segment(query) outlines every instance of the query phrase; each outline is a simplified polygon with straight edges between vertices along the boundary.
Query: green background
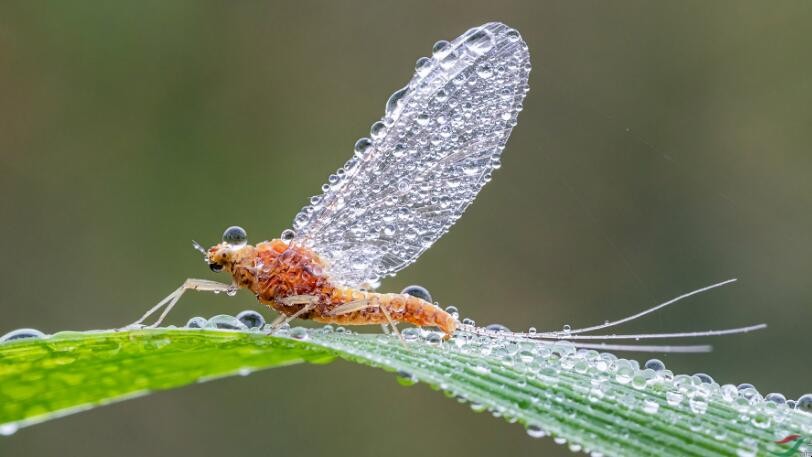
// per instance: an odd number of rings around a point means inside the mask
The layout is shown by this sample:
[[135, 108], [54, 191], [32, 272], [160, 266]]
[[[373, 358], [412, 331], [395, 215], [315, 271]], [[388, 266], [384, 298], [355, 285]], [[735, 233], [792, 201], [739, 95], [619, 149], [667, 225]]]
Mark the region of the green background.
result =
[[[735, 276], [740, 282], [626, 326], [623, 331], [698, 330], [767, 322], [766, 332], [714, 339], [715, 353], [688, 356], [658, 355], [674, 372], [708, 372], [720, 383], [753, 382], [763, 394], [777, 390], [793, 398], [811, 390], [809, 348], [812, 248], [811, 78], [812, 5], [807, 2], [352, 2], [154, 2], [3, 2], [0, 11], [0, 333], [23, 326], [44, 330], [107, 328], [127, 324], [189, 277], [214, 278], [190, 246], [191, 238], [212, 245], [229, 224], [243, 225], [253, 241], [277, 237], [310, 195], [350, 156], [353, 144], [381, 114], [388, 95], [408, 81], [416, 58], [428, 54], [434, 41], [453, 38], [472, 26], [498, 19], [518, 29], [529, 44], [533, 66], [529, 96], [495, 178], [456, 227], [414, 265], [382, 287], [395, 292], [410, 283], [423, 284], [444, 305], [453, 304], [481, 324], [499, 322], [514, 329], [583, 326], [623, 316], [695, 288]], [[470, 410], [424, 387], [400, 388], [391, 374], [340, 362], [325, 366], [299, 366], [193, 386], [99, 409], [24, 430], [0, 441], [1, 455], [388, 455], [570, 455], [564, 447], [526, 437], [522, 428]], [[173, 311], [170, 322], [258, 307], [248, 292], [235, 297], [190, 295]]]

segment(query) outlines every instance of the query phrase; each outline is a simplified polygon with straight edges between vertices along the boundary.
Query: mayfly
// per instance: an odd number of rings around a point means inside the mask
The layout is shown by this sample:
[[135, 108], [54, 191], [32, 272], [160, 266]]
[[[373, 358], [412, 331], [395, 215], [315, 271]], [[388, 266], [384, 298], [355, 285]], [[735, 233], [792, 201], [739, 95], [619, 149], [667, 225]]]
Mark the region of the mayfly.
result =
[[[293, 228], [283, 231], [280, 238], [251, 245], [244, 230], [236, 226], [226, 229], [221, 242], [207, 250], [195, 243], [213, 272], [229, 272], [234, 280], [229, 284], [192, 278], [150, 310], [135, 325], [164, 308], [153, 327], [159, 325], [186, 290], [234, 293], [240, 288], [250, 289], [260, 302], [281, 313], [275, 327], [297, 318], [344, 325], [387, 324], [397, 333], [395, 323], [404, 322], [419, 326], [436, 326], [448, 337], [463, 325], [454, 316], [429, 301], [412, 295], [374, 292], [383, 278], [392, 276], [415, 261], [455, 223], [500, 166], [500, 158], [528, 91], [528, 77], [531, 69], [528, 48], [518, 31], [498, 22], [472, 28], [451, 42], [441, 40], [434, 45], [431, 57], [420, 57], [408, 85], [390, 95], [383, 118], [371, 126], [369, 137], [357, 140], [353, 156], [322, 185], [323, 194], [311, 197], [309, 203], [294, 217]], [[537, 336], [554, 339], [562, 336], [552, 333]], [[463, 326], [481, 333], [486, 330]]]

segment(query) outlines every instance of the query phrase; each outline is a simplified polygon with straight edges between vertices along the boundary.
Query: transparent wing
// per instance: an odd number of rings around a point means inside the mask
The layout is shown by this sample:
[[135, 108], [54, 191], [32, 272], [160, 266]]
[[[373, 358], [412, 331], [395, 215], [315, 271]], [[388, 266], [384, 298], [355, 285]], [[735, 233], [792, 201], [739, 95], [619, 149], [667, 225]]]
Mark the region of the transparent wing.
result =
[[324, 194], [313, 198], [294, 219], [295, 241], [313, 249], [329, 262], [328, 271], [333, 281], [348, 286], [374, 288], [382, 277], [391, 276], [413, 262], [453, 225], [500, 165], [500, 155], [515, 124], [525, 96], [530, 65], [527, 47], [517, 31], [499, 23], [490, 23], [470, 30], [450, 43], [442, 41], [435, 44], [432, 58], [422, 58], [417, 61], [415, 74], [407, 86], [393, 94], [387, 103], [384, 119], [372, 125], [370, 138], [362, 138], [356, 143], [354, 156], [322, 186]]

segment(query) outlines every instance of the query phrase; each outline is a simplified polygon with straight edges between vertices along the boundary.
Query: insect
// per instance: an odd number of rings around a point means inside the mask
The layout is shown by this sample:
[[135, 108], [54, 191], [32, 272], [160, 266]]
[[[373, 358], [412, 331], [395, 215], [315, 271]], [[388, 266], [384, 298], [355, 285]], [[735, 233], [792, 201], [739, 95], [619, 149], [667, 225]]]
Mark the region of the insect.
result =
[[192, 278], [150, 310], [137, 323], [164, 308], [154, 327], [160, 323], [186, 290], [234, 293], [239, 287], [251, 290], [260, 302], [281, 313], [278, 324], [297, 318], [344, 325], [383, 324], [394, 326], [395, 322], [438, 327], [448, 336], [460, 325], [454, 317], [434, 304], [410, 295], [373, 292], [381, 280], [410, 265], [453, 225], [500, 166], [500, 158], [528, 90], [530, 66], [528, 47], [517, 31], [499, 22], [472, 28], [451, 42], [439, 41], [433, 47], [432, 58], [418, 58], [412, 80], [387, 100], [384, 117], [370, 127], [370, 137], [357, 140], [353, 155], [322, 187], [323, 194], [313, 197], [279, 238], [250, 246], [244, 229], [231, 227], [225, 231], [222, 242], [206, 250], [196, 244], [212, 270], [230, 273], [234, 281], [230, 284]]
[[[322, 185], [323, 194], [311, 197], [309, 203], [294, 217], [293, 228], [283, 231], [280, 238], [251, 245], [243, 228], [232, 226], [225, 231], [221, 243], [207, 249], [194, 242], [212, 271], [230, 273], [231, 284], [191, 278], [142, 316], [135, 324], [140, 324], [163, 308], [159, 317], [150, 327], [158, 326], [187, 290], [234, 294], [240, 288], [250, 289], [259, 301], [280, 313], [272, 329], [296, 318], [343, 325], [386, 324], [397, 334], [397, 322], [438, 327], [448, 338], [459, 328], [488, 336], [494, 332], [460, 323], [455, 317], [429, 301], [411, 295], [375, 292], [381, 281], [413, 263], [455, 223], [500, 166], [501, 155], [522, 108], [531, 67], [527, 45], [517, 31], [501, 23], [490, 23], [471, 29], [452, 41], [437, 41], [430, 57], [418, 58], [412, 80], [388, 99], [383, 118], [371, 126], [370, 137], [357, 140], [352, 157]], [[530, 339], [648, 338], [713, 335], [748, 331], [760, 326], [726, 330], [672, 334], [588, 336], [582, 333], [629, 321], [698, 292], [725, 284], [721, 283], [694, 292], [625, 319], [584, 329], [534, 334], [500, 332], [502, 336]], [[693, 352], [708, 346], [601, 346], [605, 348]], [[587, 343], [577, 343], [582, 347], [593, 347]]]

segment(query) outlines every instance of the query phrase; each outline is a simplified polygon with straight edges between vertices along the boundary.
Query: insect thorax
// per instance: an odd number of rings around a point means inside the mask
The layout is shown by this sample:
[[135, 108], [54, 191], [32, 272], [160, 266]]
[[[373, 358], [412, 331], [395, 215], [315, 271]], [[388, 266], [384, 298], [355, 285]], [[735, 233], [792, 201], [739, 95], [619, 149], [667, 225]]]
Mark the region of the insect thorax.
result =
[[271, 305], [278, 303], [281, 298], [299, 295], [316, 296], [323, 301], [328, 301], [334, 291], [334, 287], [324, 272], [324, 265], [318, 255], [305, 248], [288, 244], [280, 240], [274, 240], [257, 244], [254, 258], [237, 267], [233, 272], [234, 279], [242, 286], [251, 289], [260, 301], [266, 304]]

